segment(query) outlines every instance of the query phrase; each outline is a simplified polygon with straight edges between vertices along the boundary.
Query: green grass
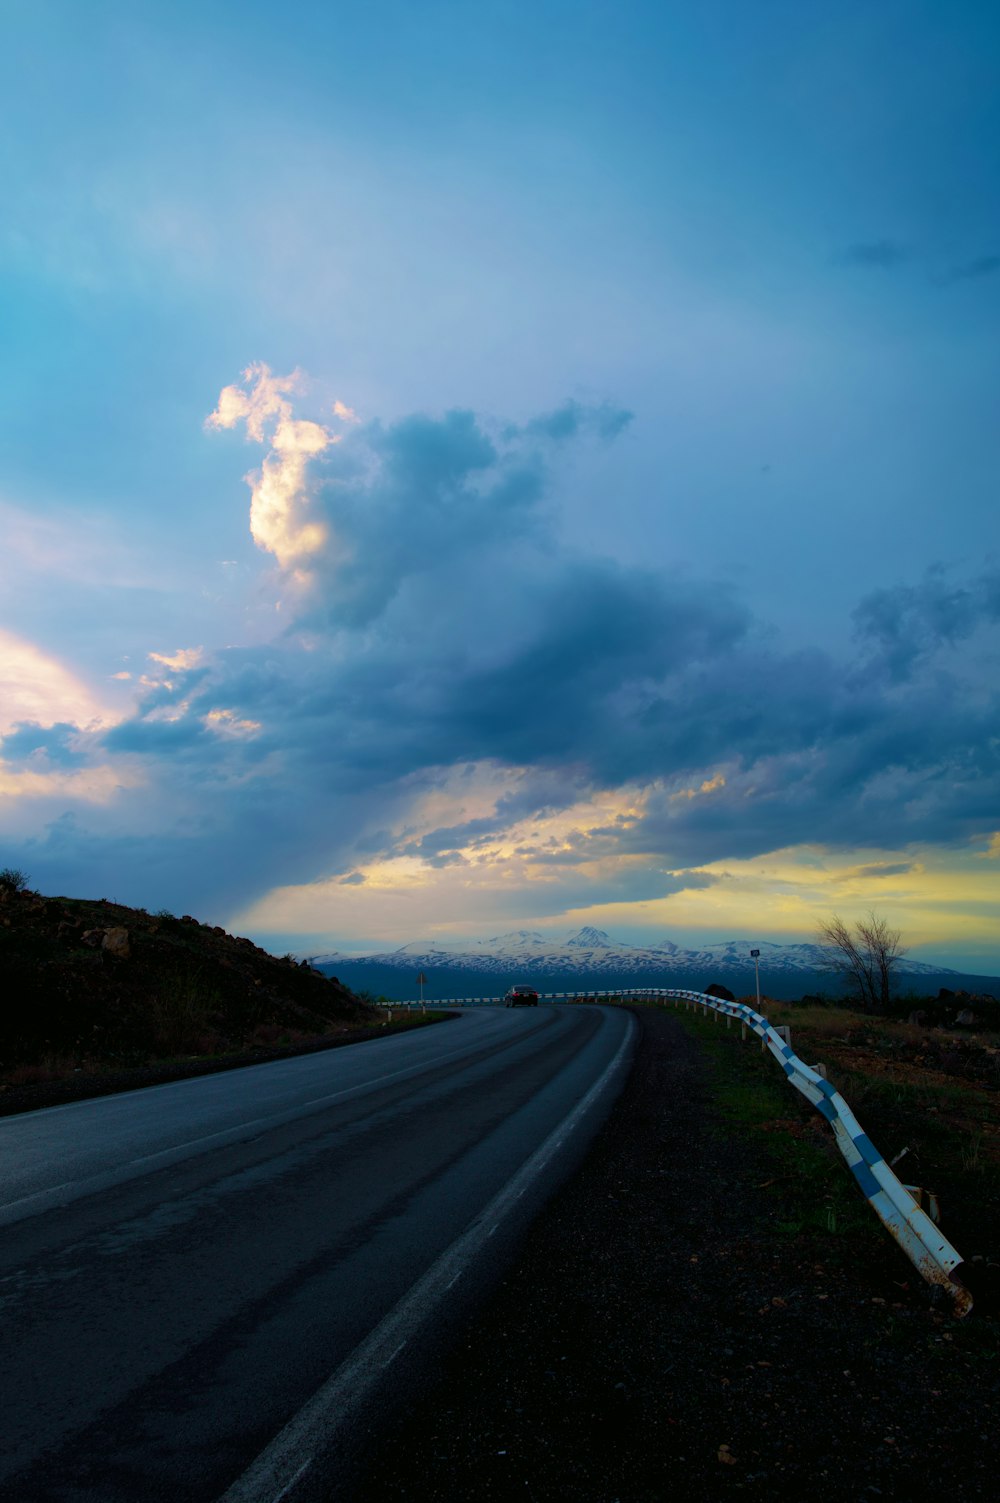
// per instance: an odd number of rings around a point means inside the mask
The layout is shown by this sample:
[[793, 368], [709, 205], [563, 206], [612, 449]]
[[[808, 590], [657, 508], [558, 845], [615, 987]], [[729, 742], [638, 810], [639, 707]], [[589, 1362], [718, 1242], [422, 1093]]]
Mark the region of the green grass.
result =
[[[920, 1048], [886, 1059], [882, 1048], [915, 1035], [925, 1045], [925, 1035], [903, 1023], [785, 1005], [766, 1008], [772, 1024], [787, 1021], [792, 1028], [792, 1047], [805, 1062], [824, 1061], [830, 1077], [887, 1163], [900, 1156], [894, 1170], [903, 1182], [935, 1192], [942, 1211], [942, 1231], [966, 1261], [965, 1274], [972, 1283], [975, 1259], [993, 1265], [1000, 1257], [1000, 1144], [995, 1128], [995, 1093], [974, 1080], [943, 1079], [937, 1056]], [[892, 1274], [894, 1246], [866, 1201], [823, 1119], [786, 1081], [775, 1060], [752, 1035], [742, 1041], [739, 1029], [728, 1030], [699, 1013], [678, 1009], [673, 1014], [700, 1043], [708, 1060], [711, 1092], [727, 1133], [739, 1132], [775, 1166], [761, 1182], [762, 1224], [825, 1263], [874, 1258], [895, 1282], [907, 1278], [902, 1265]]]
[[773, 1234], [796, 1239], [803, 1254], [828, 1262], [875, 1251], [884, 1236], [823, 1120], [787, 1082], [770, 1053], [762, 1053], [754, 1035], [743, 1041], [739, 1029], [725, 1030], [709, 1018], [681, 1009], [674, 1015], [700, 1043], [709, 1062], [711, 1092], [724, 1124], [720, 1131], [745, 1133], [756, 1150], [765, 1154], [773, 1167], [761, 1184], [761, 1221]]

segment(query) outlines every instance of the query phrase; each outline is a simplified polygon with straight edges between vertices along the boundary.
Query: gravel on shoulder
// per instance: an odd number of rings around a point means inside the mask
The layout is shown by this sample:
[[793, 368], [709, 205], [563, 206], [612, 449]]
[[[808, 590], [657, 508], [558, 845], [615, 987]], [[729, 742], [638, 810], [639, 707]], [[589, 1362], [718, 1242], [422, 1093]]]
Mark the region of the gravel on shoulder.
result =
[[912, 1499], [940, 1486], [955, 1500], [994, 1496], [1000, 1393], [997, 1357], [1000, 1322], [987, 1312], [958, 1323], [934, 1301], [890, 1240], [861, 1266], [816, 1256], [816, 1244], [784, 1229], [767, 1148], [727, 1128], [712, 1104], [709, 1065], [697, 1043], [670, 1013], [638, 1007], [640, 1038], [630, 1079], [583, 1165], [536, 1219], [507, 1275], [440, 1367], [439, 1381], [407, 1411], [402, 1404], [389, 1434], [372, 1432], [367, 1471], [351, 1496], [362, 1503], [392, 1499], [575, 1500], [579, 1503], [656, 1503], [665, 1498], [836, 1496], [844, 1500]]

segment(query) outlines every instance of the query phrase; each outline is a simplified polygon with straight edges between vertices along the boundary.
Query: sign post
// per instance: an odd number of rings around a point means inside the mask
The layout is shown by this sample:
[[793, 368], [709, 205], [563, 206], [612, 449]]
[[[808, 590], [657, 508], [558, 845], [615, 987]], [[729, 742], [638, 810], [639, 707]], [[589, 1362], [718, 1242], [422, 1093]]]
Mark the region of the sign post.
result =
[[423, 988], [427, 980], [425, 974], [421, 971], [418, 975], [417, 980], [420, 990], [420, 998], [422, 1013], [426, 1015], [426, 1009], [424, 1001], [424, 997]]
[[760, 1012], [761, 1001], [759, 975], [759, 962], [760, 950], [759, 949], [752, 949], [750, 953], [754, 960], [755, 970], [757, 1009], [758, 1013]]

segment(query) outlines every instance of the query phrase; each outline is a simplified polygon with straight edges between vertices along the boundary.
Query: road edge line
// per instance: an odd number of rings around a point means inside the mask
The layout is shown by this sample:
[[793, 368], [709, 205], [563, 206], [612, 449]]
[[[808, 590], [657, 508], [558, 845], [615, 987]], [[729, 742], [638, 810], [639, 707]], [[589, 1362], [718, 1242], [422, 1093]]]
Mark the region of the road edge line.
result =
[[628, 1027], [614, 1057], [581, 1100], [463, 1232], [438, 1258], [242, 1473], [216, 1503], [274, 1503], [291, 1498], [291, 1490], [307, 1470], [319, 1449], [328, 1450], [338, 1431], [364, 1402], [402, 1346], [410, 1341], [489, 1238], [492, 1231], [515, 1206], [531, 1183], [539, 1176], [626, 1063], [637, 1035], [637, 1023], [628, 1013]]

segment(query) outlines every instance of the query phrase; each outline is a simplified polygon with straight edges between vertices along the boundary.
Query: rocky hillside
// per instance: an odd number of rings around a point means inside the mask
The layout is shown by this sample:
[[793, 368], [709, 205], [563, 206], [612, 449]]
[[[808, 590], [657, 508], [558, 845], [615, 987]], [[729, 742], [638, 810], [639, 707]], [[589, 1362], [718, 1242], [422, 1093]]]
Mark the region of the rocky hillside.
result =
[[210, 1055], [326, 1034], [340, 1028], [373, 1022], [376, 1014], [337, 980], [289, 957], [278, 959], [243, 939], [187, 916], [155, 915], [109, 902], [44, 896], [0, 882], [0, 1072], [9, 1080], [41, 1066], [61, 1075], [65, 1070], [131, 1066], [183, 1055]]

